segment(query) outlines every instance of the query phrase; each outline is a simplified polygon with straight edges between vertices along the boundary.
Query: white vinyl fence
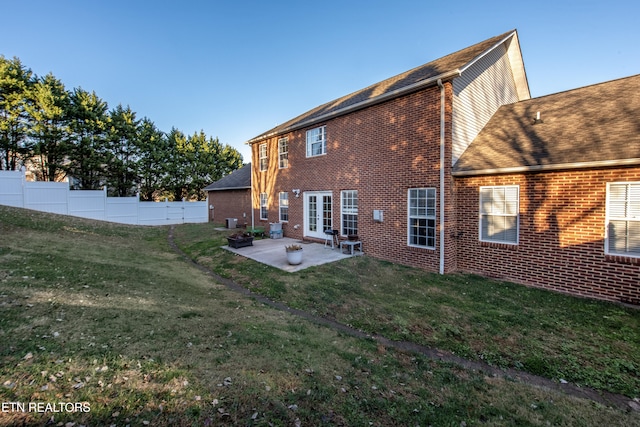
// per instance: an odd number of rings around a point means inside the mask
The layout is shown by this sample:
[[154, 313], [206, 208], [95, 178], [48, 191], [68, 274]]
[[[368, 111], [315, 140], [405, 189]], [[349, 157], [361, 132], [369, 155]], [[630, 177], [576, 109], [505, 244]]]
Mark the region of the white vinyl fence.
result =
[[137, 197], [107, 197], [107, 190], [70, 190], [68, 182], [32, 182], [26, 181], [26, 171], [0, 171], [0, 205], [4, 205], [24, 208], [53, 213], [126, 224], [149, 225], [164, 225], [186, 223], [199, 223], [208, 221], [207, 202], [140, 202]]

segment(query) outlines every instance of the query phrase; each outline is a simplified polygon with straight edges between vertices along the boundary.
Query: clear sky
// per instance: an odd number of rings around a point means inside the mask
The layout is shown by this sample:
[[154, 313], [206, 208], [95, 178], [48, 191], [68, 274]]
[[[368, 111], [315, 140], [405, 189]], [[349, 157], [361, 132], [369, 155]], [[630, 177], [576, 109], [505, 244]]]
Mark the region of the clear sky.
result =
[[78, 87], [94, 92], [113, 108], [119, 104], [129, 105], [139, 118], [148, 117], [165, 133], [174, 127], [189, 135], [201, 130], [240, 150], [246, 162], [251, 160], [245, 141], [314, 107], [509, 30], [517, 29], [532, 97], [536, 97], [640, 73], [640, 2], [636, 0], [578, 0], [442, 1], [418, 0], [368, 1], [191, 0], [169, 1], [114, 0], [104, 1], [82, 0], [0, 0], [0, 53], [8, 58], [15, 56], [40, 77], [52, 72], [69, 90]]

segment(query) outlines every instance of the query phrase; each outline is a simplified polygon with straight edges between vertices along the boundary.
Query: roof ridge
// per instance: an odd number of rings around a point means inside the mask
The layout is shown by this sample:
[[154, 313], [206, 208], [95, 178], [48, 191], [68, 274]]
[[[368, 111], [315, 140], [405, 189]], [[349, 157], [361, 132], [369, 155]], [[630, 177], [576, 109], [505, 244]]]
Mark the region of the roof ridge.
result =
[[518, 32], [514, 29], [458, 50], [363, 88], [319, 105], [247, 141], [248, 144], [255, 143], [270, 137], [334, 117], [359, 108], [363, 108], [370, 105], [387, 100], [413, 90], [418, 90], [432, 81], [434, 85], [437, 78], [446, 79], [458, 76], [460, 67], [473, 61]]

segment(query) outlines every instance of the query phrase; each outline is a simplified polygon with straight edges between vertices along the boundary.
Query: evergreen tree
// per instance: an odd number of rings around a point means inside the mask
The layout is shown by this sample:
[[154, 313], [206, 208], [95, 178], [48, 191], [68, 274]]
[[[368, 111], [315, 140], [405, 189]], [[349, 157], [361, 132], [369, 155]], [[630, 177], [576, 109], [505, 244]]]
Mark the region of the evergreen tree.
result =
[[228, 145], [224, 146], [219, 142], [218, 138], [207, 137], [202, 130], [189, 137], [185, 146], [183, 156], [186, 158], [184, 174], [187, 178], [186, 186], [187, 190], [187, 198], [190, 200], [206, 200], [206, 195], [202, 189], [211, 183], [218, 180], [232, 171], [242, 166], [242, 157], [239, 152]]
[[187, 144], [187, 139], [183, 133], [173, 127], [167, 136], [168, 154], [165, 165], [165, 173], [163, 183], [163, 187], [168, 199], [174, 201], [178, 201], [187, 197], [188, 192], [186, 183], [188, 179], [184, 166], [188, 160], [185, 154], [185, 148]]
[[33, 86], [32, 97], [33, 103], [27, 109], [32, 119], [31, 136], [35, 144], [33, 161], [39, 180], [50, 181], [58, 181], [63, 179], [66, 175], [64, 166], [68, 153], [69, 124], [68, 120], [69, 102], [69, 95], [62, 82], [49, 73], [43, 78], [39, 78]]
[[169, 158], [170, 154], [168, 138], [164, 133], [157, 129], [154, 123], [149, 118], [143, 118], [139, 128], [139, 136], [140, 158], [138, 166], [140, 185], [140, 196], [141, 200], [150, 201], [160, 197], [167, 172], [167, 168], [166, 164]]
[[140, 158], [140, 152], [138, 144], [138, 130], [139, 122], [136, 118], [136, 114], [127, 105], [126, 109], [119, 105], [109, 112], [107, 132], [108, 152], [107, 150], [108, 161], [105, 168], [105, 172], [108, 189], [112, 195], [120, 197], [132, 196], [136, 194], [139, 181], [137, 163]]
[[29, 99], [29, 94], [35, 81], [32, 71], [24, 67], [19, 59], [15, 57], [10, 61], [0, 54], [0, 170], [15, 170], [21, 167], [25, 158], [30, 155], [31, 147], [30, 141], [27, 137], [30, 126], [29, 116], [26, 112]]
[[106, 128], [107, 124], [107, 103], [100, 99], [94, 92], [90, 93], [80, 88], [76, 88], [70, 95], [69, 121], [71, 132], [70, 144], [66, 169], [68, 173], [74, 180], [74, 187], [78, 189], [91, 190], [100, 189], [104, 184], [104, 168], [108, 161], [107, 152]]

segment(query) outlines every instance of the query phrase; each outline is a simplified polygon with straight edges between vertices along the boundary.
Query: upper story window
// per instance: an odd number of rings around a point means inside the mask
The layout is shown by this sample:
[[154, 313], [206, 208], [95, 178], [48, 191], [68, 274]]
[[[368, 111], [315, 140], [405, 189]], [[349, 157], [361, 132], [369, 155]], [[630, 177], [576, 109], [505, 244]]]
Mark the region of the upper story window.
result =
[[279, 169], [283, 169], [288, 167], [288, 137], [283, 137], [278, 139], [278, 145]]
[[326, 154], [326, 126], [322, 126], [314, 129], [308, 130], [306, 133], [306, 153], [307, 157], [311, 157]]
[[519, 212], [519, 186], [515, 185], [511, 186], [494, 186], [480, 187], [480, 228], [479, 233], [481, 241], [512, 244], [518, 244]]
[[341, 219], [342, 227], [341, 234], [346, 236], [351, 235], [358, 235], [358, 194], [357, 190], [346, 190], [341, 192]]
[[436, 223], [436, 192], [435, 188], [413, 188], [408, 190], [408, 242], [409, 246], [428, 248], [432, 249], [435, 248]]
[[605, 239], [605, 250], [607, 254], [636, 257], [640, 257], [640, 182], [619, 182], [607, 184], [607, 208]]
[[260, 144], [259, 147], [259, 163], [260, 171], [266, 171], [268, 167], [267, 146], [266, 142], [265, 144]]

